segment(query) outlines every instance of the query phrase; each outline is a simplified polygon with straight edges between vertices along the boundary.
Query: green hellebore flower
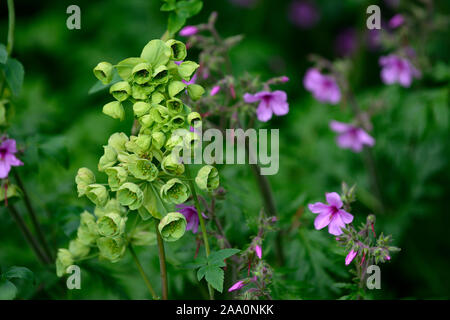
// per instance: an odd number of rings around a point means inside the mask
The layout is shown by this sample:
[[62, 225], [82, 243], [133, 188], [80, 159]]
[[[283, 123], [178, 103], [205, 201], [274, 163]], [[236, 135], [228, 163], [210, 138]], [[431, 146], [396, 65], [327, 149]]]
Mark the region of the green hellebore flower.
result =
[[137, 84], [142, 84], [146, 83], [151, 80], [152, 76], [152, 68], [150, 64], [145, 62], [144, 63], [140, 63], [135, 66], [132, 70], [132, 75], [134, 82], [139, 83]]
[[189, 195], [189, 190], [186, 184], [184, 184], [180, 179], [174, 178], [166, 182], [161, 188], [160, 193], [161, 197], [164, 201], [168, 203], [179, 204], [184, 203], [188, 199]]
[[125, 112], [123, 107], [121, 103], [118, 101], [114, 101], [104, 105], [102, 111], [105, 114], [113, 118], [114, 119], [118, 119], [121, 121], [123, 120], [125, 116]]
[[161, 149], [164, 145], [166, 138], [166, 137], [164, 134], [164, 133], [157, 131], [159, 132], [156, 132], [152, 133], [152, 142], [154, 147], [158, 149]]
[[105, 147], [104, 145], [104, 155], [99, 159], [98, 168], [99, 171], [103, 171], [107, 168], [114, 166], [117, 161], [117, 151], [111, 146], [110, 145], [106, 145]]
[[139, 134], [139, 136], [131, 136], [129, 141], [125, 144], [127, 151], [132, 152], [138, 154], [148, 151], [151, 145], [151, 136], [149, 135]]
[[77, 239], [80, 241], [84, 244], [89, 246], [90, 245], [94, 243], [98, 236], [98, 231], [94, 216], [85, 210], [81, 215], [80, 220], [80, 224], [77, 231]]
[[132, 71], [135, 66], [141, 63], [145, 62], [145, 60], [141, 58], [134, 57], [130, 57], [123, 60], [119, 62], [116, 66], [117, 71], [119, 75], [124, 81], [128, 81], [131, 82], [132, 80]]
[[90, 250], [90, 247], [82, 242], [80, 239], [76, 239], [69, 242], [69, 250], [72, 255], [75, 259], [80, 259], [85, 257], [89, 254]]
[[125, 101], [129, 96], [131, 93], [131, 88], [129, 83], [125, 81], [121, 81], [114, 84], [110, 87], [110, 94], [112, 94], [115, 99], [121, 102]]
[[151, 107], [152, 106], [148, 103], [140, 101], [134, 103], [133, 108], [134, 113], [136, 117], [140, 117], [146, 114], [150, 111]]
[[167, 64], [171, 56], [171, 50], [169, 46], [165, 44], [162, 40], [156, 39], [149, 41], [143, 49], [140, 57], [144, 59], [148, 62], [154, 67]]
[[205, 89], [201, 86], [197, 84], [189, 84], [187, 90], [189, 95], [193, 101], [196, 101], [200, 99], [205, 92]]
[[195, 128], [198, 128], [202, 126], [202, 120], [201, 115], [197, 112], [192, 112], [190, 114], [189, 112], [187, 119], [188, 121], [188, 125]]
[[126, 248], [125, 241], [121, 238], [101, 237], [97, 239], [97, 244], [99, 251], [101, 257], [108, 260], [113, 263], [118, 261], [122, 257], [125, 252]]
[[78, 196], [80, 197], [84, 195], [86, 191], [88, 185], [91, 184], [95, 183], [95, 176], [92, 171], [87, 168], [83, 168], [85, 167], [79, 169], [75, 178], [75, 181], [77, 185]]
[[180, 128], [184, 126], [185, 122], [185, 118], [183, 116], [179, 115], [176, 115], [178, 116], [174, 116], [171, 120], [170, 123], [173, 128]]
[[115, 237], [120, 235], [124, 233], [127, 219], [126, 217], [122, 217], [116, 213], [109, 213], [98, 219], [97, 224], [98, 230], [101, 236], [111, 237]]
[[193, 75], [198, 68], [199, 66], [198, 64], [192, 61], [183, 61], [178, 67], [178, 72], [181, 77], [182, 78], [187, 81], [190, 81]]
[[196, 183], [201, 190], [212, 191], [218, 187], [219, 185], [219, 175], [218, 170], [214, 167], [210, 165], [205, 165], [199, 170], [197, 175], [195, 179]]
[[161, 124], [166, 123], [169, 119], [169, 112], [167, 108], [161, 105], [153, 105], [151, 110], [150, 111], [150, 115], [154, 121]]
[[155, 90], [155, 87], [147, 83], [148, 84], [143, 84], [141, 85], [136, 83], [132, 85], [132, 97], [137, 100], [146, 100], [151, 93]]
[[139, 186], [131, 182], [127, 182], [122, 185], [117, 192], [117, 198], [121, 205], [127, 206], [132, 210], [137, 210], [142, 205], [143, 201], [143, 193]]
[[176, 97], [186, 89], [187, 85], [181, 81], [177, 81], [175, 80], [170, 82], [168, 86], [168, 92], [170, 97]]
[[94, 213], [97, 218], [100, 218], [108, 213], [116, 213], [122, 216], [123, 216], [127, 213], [126, 212], [125, 208], [121, 206], [117, 199], [113, 198], [111, 198], [104, 207], [96, 207], [94, 211]]
[[68, 267], [73, 264], [74, 261], [72, 255], [69, 250], [65, 249], [59, 249], [57, 254], [56, 265], [56, 272], [58, 277], [62, 277], [65, 274]]
[[144, 115], [138, 119], [139, 123], [140, 123], [142, 128], [150, 128], [154, 122], [153, 116], [149, 114], [145, 114], [147, 115]]
[[172, 99], [166, 101], [167, 108], [171, 114], [180, 114], [183, 110], [184, 105], [182, 101], [181, 100], [176, 98], [172, 98]]
[[131, 163], [128, 165], [128, 169], [131, 174], [138, 179], [149, 181], [153, 181], [157, 177], [158, 173], [158, 169], [157, 168], [150, 160], [144, 159], [140, 159], [135, 162]]
[[116, 133], [112, 134], [108, 140], [108, 145], [112, 147], [117, 153], [125, 151], [125, 143], [129, 141], [128, 137], [125, 133], [119, 132], [121, 133]]
[[181, 135], [176, 134], [172, 134], [170, 138], [167, 141], [165, 145], [166, 150], [170, 150], [169, 151], [177, 147], [181, 148], [183, 145], [183, 136]]
[[108, 176], [108, 183], [111, 189], [111, 191], [117, 191], [122, 184], [126, 182], [128, 175], [126, 170], [122, 167], [116, 166], [118, 167], [112, 167], [105, 169], [105, 172]]
[[172, 242], [177, 240], [183, 236], [185, 232], [187, 223], [186, 219], [182, 213], [176, 212], [170, 212], [166, 216], [162, 218], [158, 226], [158, 229], [164, 241]]
[[193, 150], [200, 145], [200, 136], [195, 132], [188, 132], [184, 137], [184, 144], [188, 149]]
[[93, 70], [94, 76], [98, 79], [105, 85], [110, 83], [112, 79], [113, 75], [113, 67], [110, 63], [106, 62], [100, 62]]
[[169, 153], [163, 160], [161, 164], [161, 168], [162, 168], [164, 172], [170, 175], [181, 175], [184, 173], [185, 169], [184, 165], [181, 163], [173, 153]]
[[153, 75], [152, 82], [156, 84], [161, 84], [166, 83], [169, 79], [169, 74], [168, 69], [165, 65], [161, 65], [154, 69]]
[[154, 104], [159, 104], [163, 101], [165, 100], [164, 94], [160, 92], [154, 92], [151, 97], [151, 103]]
[[109, 195], [107, 190], [104, 185], [98, 184], [91, 184], [87, 187], [86, 192], [86, 196], [96, 205], [102, 207], [106, 205], [106, 204], [109, 199]]
[[174, 39], [169, 39], [171, 40], [166, 41], [166, 45], [170, 47], [171, 49], [171, 59], [177, 61], [181, 61], [185, 59], [187, 55], [187, 52], [185, 44], [179, 41]]

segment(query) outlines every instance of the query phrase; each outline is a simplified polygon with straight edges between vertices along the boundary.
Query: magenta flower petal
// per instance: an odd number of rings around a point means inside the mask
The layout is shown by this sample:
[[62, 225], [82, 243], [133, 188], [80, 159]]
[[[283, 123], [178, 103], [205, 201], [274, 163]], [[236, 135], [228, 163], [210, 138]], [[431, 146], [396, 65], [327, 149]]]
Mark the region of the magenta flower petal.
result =
[[342, 210], [339, 210], [339, 214], [342, 220], [345, 224], [351, 223], [352, 222], [354, 217], [349, 213], [344, 210], [340, 209]]
[[339, 207], [340, 209], [343, 205], [342, 201], [338, 193], [334, 192], [330, 192], [332, 193], [326, 193], [326, 199], [329, 204], [329, 205], [334, 206], [339, 209]]
[[265, 122], [271, 119], [273, 114], [280, 116], [287, 114], [289, 110], [289, 106], [287, 100], [287, 94], [283, 91], [278, 90], [273, 92], [267, 91], [261, 91], [255, 94], [246, 93], [243, 98], [246, 103], [260, 102], [256, 111], [257, 117], [259, 121]]
[[356, 256], [358, 252], [353, 250], [353, 248], [348, 254], [345, 259], [345, 264], [346, 266], [350, 264]]
[[340, 89], [336, 81], [333, 76], [322, 75], [318, 70], [314, 68], [310, 68], [306, 73], [303, 80], [304, 87], [313, 94], [313, 95], [319, 102], [335, 104], [339, 102], [341, 98], [341, 94]]
[[12, 166], [20, 166], [24, 164], [14, 155], [17, 151], [16, 145], [16, 141], [12, 139], [7, 139], [0, 143], [0, 179], [7, 178]]
[[240, 280], [241, 281], [236, 282], [233, 286], [228, 289], [228, 292], [232, 292], [233, 291], [238, 290], [244, 287], [245, 285], [244, 281]]
[[220, 90], [220, 86], [216, 85], [218, 86], [215, 86], [211, 89], [210, 94], [212, 96], [216, 95]]
[[405, 21], [403, 15], [399, 14], [395, 14], [389, 21], [388, 24], [391, 29], [394, 29], [400, 27], [404, 22]]
[[387, 55], [389, 56], [380, 57], [379, 63], [382, 68], [380, 75], [383, 82], [388, 85], [398, 83], [404, 87], [409, 87], [415, 77], [420, 77], [420, 73], [411, 63], [408, 59], [395, 55]]
[[197, 27], [193, 26], [186, 26], [180, 30], [179, 35], [185, 37], [186, 37], [194, 35], [199, 31]]
[[328, 212], [324, 212], [319, 214], [316, 218], [314, 222], [314, 226], [316, 230], [320, 230], [325, 227], [329, 225], [330, 222], [332, 217], [332, 213], [331, 210], [328, 210]]
[[258, 258], [261, 259], [262, 257], [262, 250], [261, 246], [257, 245], [255, 247], [255, 252]]
[[333, 120], [332, 120], [329, 125], [332, 130], [338, 133], [342, 133], [348, 131], [351, 127], [351, 126], [345, 123], [340, 122]]
[[345, 227], [345, 223], [342, 220], [340, 215], [338, 214], [334, 214], [328, 226], [328, 230], [330, 234], [337, 236], [342, 234], [344, 232], [342, 232], [341, 228]]
[[316, 90], [319, 86], [322, 79], [322, 76], [318, 70], [314, 68], [309, 68], [311, 69], [308, 69], [304, 77], [303, 82], [304, 86], [308, 91], [312, 91]]

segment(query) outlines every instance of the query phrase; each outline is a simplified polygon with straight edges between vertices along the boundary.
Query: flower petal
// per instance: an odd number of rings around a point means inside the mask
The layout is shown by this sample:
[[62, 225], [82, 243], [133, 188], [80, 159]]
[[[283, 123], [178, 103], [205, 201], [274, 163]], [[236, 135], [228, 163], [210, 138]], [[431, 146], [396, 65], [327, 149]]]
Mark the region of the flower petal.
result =
[[315, 229], [318, 230], [319, 230], [327, 226], [330, 222], [332, 217], [331, 212], [332, 211], [327, 211], [329, 212], [324, 212], [319, 214], [316, 218], [314, 222]]
[[259, 105], [256, 111], [257, 117], [259, 121], [266, 122], [272, 118], [272, 110], [268, 104], [263, 100], [262, 100]]
[[308, 207], [310, 211], [316, 214], [325, 212], [329, 212], [330, 210], [329, 206], [323, 203], [317, 202], [313, 204], [309, 204]]
[[338, 193], [334, 192], [330, 192], [332, 193], [326, 193], [326, 199], [329, 205], [334, 206], [339, 209], [340, 208], [341, 208], [343, 204], [340, 197]]
[[332, 130], [338, 133], [342, 133], [347, 131], [352, 128], [352, 126], [348, 124], [334, 120], [331, 120], [329, 124], [331, 130]]
[[339, 214], [335, 214], [332, 218], [328, 226], [329, 233], [336, 236], [340, 235], [343, 233], [341, 229], [341, 228], [345, 227], [345, 225], [341, 218]]
[[346, 224], [350, 223], [352, 222], [354, 217], [349, 213], [344, 210], [340, 209], [338, 213], [339, 214], [342, 221]]

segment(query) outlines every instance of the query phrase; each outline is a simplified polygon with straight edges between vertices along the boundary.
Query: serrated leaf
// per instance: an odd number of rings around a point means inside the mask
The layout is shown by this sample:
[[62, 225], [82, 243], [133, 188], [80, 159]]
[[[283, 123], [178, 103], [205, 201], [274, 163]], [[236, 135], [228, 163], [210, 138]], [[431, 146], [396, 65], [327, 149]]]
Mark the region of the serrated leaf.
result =
[[0, 300], [12, 300], [16, 297], [18, 290], [16, 286], [13, 283], [6, 279], [0, 279]]
[[198, 281], [201, 281], [205, 275], [206, 274], [206, 270], [207, 266], [204, 266], [200, 268], [199, 269], [197, 272], [197, 277]]
[[8, 58], [5, 64], [0, 64], [0, 68], [2, 68], [4, 72], [7, 83], [12, 92], [13, 96], [19, 96], [23, 84], [24, 74], [24, 69], [21, 63], [17, 60], [12, 58]]
[[224, 276], [224, 272], [221, 268], [214, 266], [207, 266], [205, 272], [205, 278], [206, 280], [213, 288], [222, 293], [223, 289]]
[[218, 262], [222, 262], [222, 264], [224, 260], [236, 254], [241, 251], [239, 249], [229, 248], [227, 249], [223, 249], [219, 251], [214, 252], [209, 255], [208, 260], [210, 264], [217, 264]]

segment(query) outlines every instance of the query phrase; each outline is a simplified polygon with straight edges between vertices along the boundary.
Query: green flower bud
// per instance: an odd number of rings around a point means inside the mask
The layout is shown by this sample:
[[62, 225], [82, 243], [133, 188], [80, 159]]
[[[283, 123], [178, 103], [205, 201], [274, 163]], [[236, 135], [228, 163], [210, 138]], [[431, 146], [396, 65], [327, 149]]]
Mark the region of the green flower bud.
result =
[[125, 151], [125, 145], [128, 140], [129, 140], [126, 134], [121, 132], [122, 133], [116, 133], [112, 134], [108, 140], [108, 145], [112, 147], [117, 153]]
[[123, 120], [125, 116], [125, 112], [123, 107], [121, 103], [118, 101], [114, 101], [104, 105], [102, 111], [105, 114], [115, 119]]
[[164, 145], [166, 138], [166, 136], [161, 132], [156, 132], [152, 133], [152, 142], [154, 147], [158, 149], [161, 149]]
[[128, 169], [131, 174], [138, 179], [149, 181], [153, 181], [157, 177], [158, 173], [158, 170], [156, 166], [149, 160], [144, 159], [140, 159], [135, 162], [128, 165]]
[[69, 242], [69, 250], [72, 256], [76, 259], [84, 258], [88, 255], [90, 251], [90, 247], [78, 239], [76, 239]]
[[99, 251], [100, 257], [108, 260], [113, 263], [118, 261], [122, 257], [125, 252], [126, 248], [125, 241], [121, 238], [102, 237], [97, 239], [97, 244]]
[[131, 93], [131, 88], [128, 82], [124, 81], [123, 81], [113, 84], [110, 88], [110, 94], [112, 94], [115, 99], [121, 102], [126, 100], [129, 96]]
[[134, 82], [138, 83], [139, 84], [143, 84], [151, 80], [152, 74], [152, 69], [150, 64], [143, 62], [145, 63], [140, 63], [135, 66], [132, 70], [132, 75]]
[[150, 109], [150, 114], [153, 120], [158, 123], [163, 124], [161, 123], [166, 123], [169, 119], [169, 112], [167, 108], [161, 105], [153, 105], [151, 111]]
[[108, 84], [111, 82], [113, 75], [113, 67], [110, 63], [106, 62], [100, 62], [93, 70], [95, 77], [101, 81], [104, 85]]
[[143, 193], [141, 189], [137, 185], [133, 183], [127, 182], [122, 185], [117, 192], [117, 198], [121, 205], [126, 206], [127, 206], [132, 210], [137, 210], [142, 205], [143, 201]]
[[199, 100], [205, 92], [204, 88], [201, 86], [197, 84], [190, 84], [192, 85], [188, 85], [187, 91], [192, 100], [195, 101]]
[[77, 173], [76, 178], [75, 176], [75, 181], [77, 185], [78, 196], [80, 197], [84, 195], [86, 191], [88, 185], [91, 184], [95, 183], [95, 176], [92, 171], [87, 168], [80, 168]]
[[94, 216], [85, 210], [81, 215], [80, 218], [80, 224], [77, 231], [77, 239], [84, 244], [89, 246], [89, 245], [93, 244], [98, 237], [98, 231]]
[[99, 159], [98, 168], [99, 171], [104, 171], [106, 168], [114, 166], [117, 161], [117, 152], [112, 146], [108, 145], [107, 145], [105, 146], [104, 147], [104, 155]]
[[152, 104], [159, 104], [163, 101], [165, 100], [164, 94], [160, 92], [154, 92], [151, 97], [151, 100]]
[[96, 205], [102, 207], [106, 204], [109, 198], [109, 195], [107, 190], [104, 185], [98, 184], [92, 184], [87, 187], [86, 192], [86, 196]]
[[176, 97], [186, 89], [187, 85], [181, 81], [171, 81], [168, 86], [168, 92], [170, 97]]
[[65, 249], [59, 249], [57, 254], [56, 265], [56, 272], [58, 277], [62, 277], [66, 272], [67, 268], [71, 265], [73, 265], [73, 259], [72, 255], [69, 250]]
[[132, 85], [132, 97], [137, 100], [146, 100], [151, 93], [155, 90], [155, 87], [150, 84], [143, 84], [141, 85], [136, 83]]
[[218, 170], [214, 167], [210, 165], [205, 165], [199, 170], [197, 175], [195, 179], [196, 183], [201, 190], [211, 191], [215, 189], [219, 186], [219, 175]]
[[124, 168], [120, 167], [112, 167], [105, 169], [105, 172], [108, 176], [108, 183], [111, 189], [111, 191], [117, 191], [122, 184], [126, 182], [128, 176], [127, 172]]
[[173, 178], [166, 182], [161, 188], [160, 193], [161, 197], [164, 201], [168, 203], [179, 204], [184, 203], [188, 199], [189, 195], [189, 190], [187, 186], [180, 180], [176, 178]]
[[116, 213], [122, 216], [123, 216], [127, 213], [126, 212], [125, 208], [121, 206], [117, 199], [113, 198], [111, 198], [104, 207], [96, 207], [94, 211], [94, 213], [97, 218], [100, 218], [108, 213]]
[[185, 168], [184, 166], [174, 154], [170, 153], [162, 160], [161, 167], [162, 168], [164, 172], [170, 175], [182, 175], [184, 172]]
[[152, 106], [148, 103], [139, 101], [139, 102], [134, 103], [133, 108], [134, 114], [137, 116], [135, 117], [140, 117], [146, 114], [150, 111], [151, 107]]
[[154, 122], [152, 115], [148, 114], [146, 114], [139, 118], [139, 123], [140, 123], [142, 128], [150, 128]]
[[161, 65], [154, 70], [153, 75], [152, 82], [156, 84], [160, 84], [165, 83], [169, 80], [169, 73], [167, 67], [163, 65]]
[[162, 218], [158, 226], [158, 229], [163, 239], [164, 240], [169, 242], [176, 241], [184, 235], [186, 228], [186, 223], [187, 225], [186, 218], [181, 213], [177, 212], [170, 212], [166, 216]]
[[181, 77], [182, 78], [187, 81], [189, 81], [192, 79], [191, 78], [199, 66], [198, 64], [192, 61], [183, 61], [178, 67], [178, 72]]
[[108, 213], [102, 217], [97, 221], [97, 225], [99, 233], [102, 236], [111, 237], [115, 237], [120, 235], [124, 233], [125, 229], [126, 223], [127, 218], [122, 217], [116, 213]]
[[184, 126], [185, 122], [185, 118], [183, 116], [178, 115], [176, 116], [175, 116], [171, 119], [170, 123], [173, 128], [180, 128]]
[[166, 45], [170, 47], [171, 49], [171, 59], [177, 61], [181, 61], [185, 59], [187, 55], [187, 52], [185, 44], [179, 41], [173, 39], [169, 39], [171, 40], [166, 41]]
[[174, 98], [172, 99], [171, 99], [166, 102], [167, 106], [168, 109], [171, 114], [180, 114], [183, 110], [184, 105], [182, 101], [180, 99]]
[[131, 136], [129, 141], [125, 144], [127, 151], [132, 152], [138, 154], [148, 151], [151, 145], [151, 136], [149, 135], [140, 134], [139, 136]]
[[162, 40], [154, 39], [149, 42], [143, 49], [140, 57], [144, 59], [148, 62], [154, 67], [167, 64], [171, 56], [171, 50], [169, 46], [165, 44]]
[[202, 126], [202, 120], [201, 115], [197, 112], [190, 112], [187, 118], [188, 121], [188, 125], [195, 128], [198, 128]]

